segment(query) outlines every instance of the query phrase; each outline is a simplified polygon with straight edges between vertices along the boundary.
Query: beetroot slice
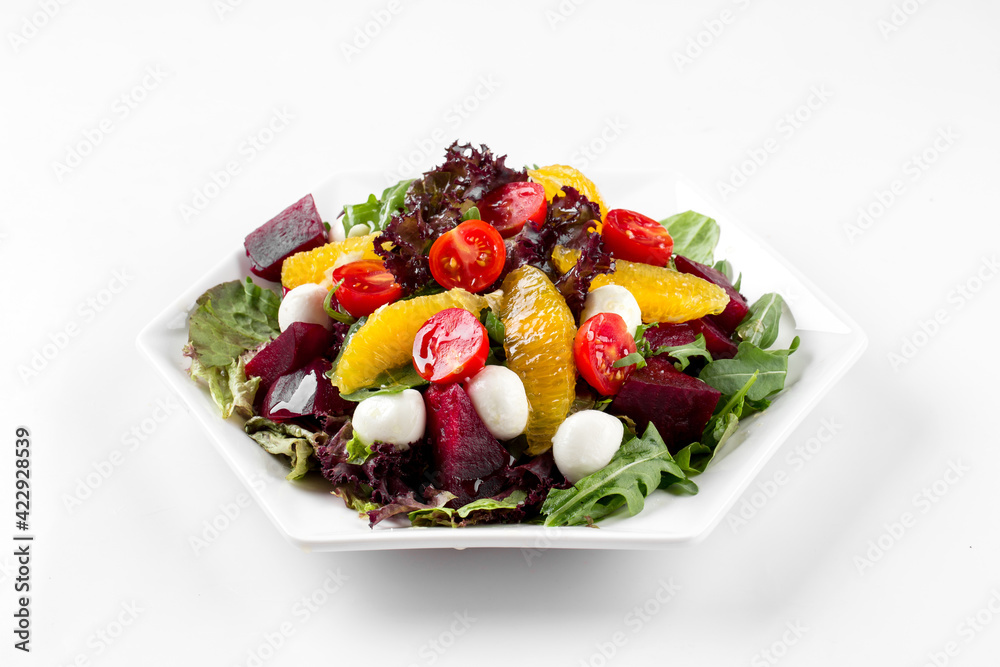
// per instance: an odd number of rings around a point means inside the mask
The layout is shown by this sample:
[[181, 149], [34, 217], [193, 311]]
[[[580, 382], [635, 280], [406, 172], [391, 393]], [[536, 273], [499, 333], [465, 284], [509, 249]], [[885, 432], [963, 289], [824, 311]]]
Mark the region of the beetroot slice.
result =
[[502, 488], [505, 482], [502, 476], [493, 474], [508, 464], [510, 457], [506, 449], [492, 436], [475, 411], [470, 399], [459, 383], [444, 385], [432, 385], [426, 390], [424, 398], [428, 413], [428, 433], [431, 441], [435, 471], [434, 486], [448, 491], [458, 496], [458, 506], [475, 499], [492, 496]]
[[723, 331], [727, 336], [731, 336], [749, 311], [748, 302], [734, 287], [725, 275], [713, 268], [678, 255], [674, 255], [675, 265], [678, 271], [696, 276], [722, 287], [730, 297], [730, 301], [724, 311], [717, 315], [709, 316]]
[[264, 279], [276, 282], [280, 282], [282, 262], [290, 255], [324, 245], [327, 241], [327, 231], [316, 208], [312, 194], [308, 194], [247, 236], [244, 245], [254, 274]]
[[276, 423], [306, 416], [340, 415], [345, 413], [350, 407], [349, 403], [340, 398], [339, 391], [324, 374], [331, 369], [331, 363], [319, 357], [298, 370], [280, 377], [271, 385], [263, 402], [262, 415]]
[[262, 378], [257, 397], [264, 396], [279, 377], [294, 372], [325, 353], [332, 343], [332, 334], [321, 325], [309, 323], [295, 322], [254, 356], [246, 365], [246, 375]]
[[700, 441], [702, 434], [721, 396], [720, 392], [698, 379], [677, 371], [666, 356], [649, 358], [646, 367], [633, 372], [613, 401], [609, 409], [610, 413], [626, 415], [634, 420], [640, 434], [652, 422], [672, 453], [695, 441]]
[[734, 357], [737, 351], [737, 346], [718, 325], [708, 318], [702, 318], [682, 323], [661, 323], [646, 330], [644, 336], [654, 350], [662, 346], [675, 346], [693, 343], [698, 334], [704, 335], [706, 343], [706, 348], [711, 354], [713, 359], [729, 359]]

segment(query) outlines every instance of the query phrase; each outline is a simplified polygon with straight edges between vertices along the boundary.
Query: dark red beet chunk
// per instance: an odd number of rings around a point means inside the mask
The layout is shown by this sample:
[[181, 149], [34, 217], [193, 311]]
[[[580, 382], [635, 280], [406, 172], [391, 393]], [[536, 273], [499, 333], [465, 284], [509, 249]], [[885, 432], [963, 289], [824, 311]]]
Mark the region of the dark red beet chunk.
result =
[[328, 240], [326, 230], [315, 206], [313, 196], [309, 194], [290, 206], [246, 237], [244, 243], [247, 255], [250, 260], [252, 272], [259, 277], [276, 282], [280, 282], [282, 262], [290, 255], [315, 248], [325, 244]]
[[506, 466], [510, 459], [509, 453], [490, 433], [476, 412], [467, 394], [459, 383], [445, 385], [432, 385], [426, 390], [424, 398], [428, 413], [428, 423], [435, 470], [434, 485], [458, 496], [458, 506], [462, 505], [474, 499], [488, 497], [498, 492], [505, 483], [503, 477], [493, 474]]
[[644, 336], [654, 350], [662, 346], [675, 346], [688, 344], [693, 342], [698, 334], [704, 335], [706, 343], [706, 348], [711, 354], [713, 359], [729, 359], [734, 357], [737, 351], [737, 346], [718, 325], [707, 317], [682, 323], [662, 323], [647, 329]]
[[737, 346], [726, 332], [710, 317], [705, 317], [691, 322], [692, 325], [696, 326], [705, 337], [706, 341], [706, 348], [711, 354], [714, 359], [729, 359], [734, 358], [738, 350]]
[[280, 377], [296, 371], [325, 353], [332, 343], [332, 334], [321, 325], [309, 323], [295, 322], [254, 356], [246, 365], [246, 375], [262, 378], [257, 396], [263, 396]]
[[700, 441], [702, 434], [721, 396], [720, 392], [703, 382], [676, 370], [668, 358], [662, 356], [649, 359], [646, 367], [633, 372], [611, 404], [609, 411], [614, 414], [623, 414], [634, 420], [641, 434], [651, 421], [672, 453], [695, 441]]
[[730, 297], [730, 301], [724, 311], [718, 315], [708, 316], [724, 331], [727, 336], [731, 336], [749, 311], [747, 300], [736, 290], [724, 274], [713, 268], [688, 259], [679, 255], [675, 255], [674, 260], [678, 271], [696, 276], [722, 287]]
[[298, 370], [280, 377], [272, 384], [263, 402], [262, 415], [275, 422], [281, 422], [305, 416], [315, 416], [340, 415], [348, 411], [350, 404], [342, 399], [337, 388], [332, 385], [325, 373], [331, 369], [331, 363], [319, 357]]
[[693, 343], [700, 330], [690, 322], [682, 323], [662, 323], [650, 328], [645, 331], [644, 337], [654, 350], [663, 346], [675, 346]]

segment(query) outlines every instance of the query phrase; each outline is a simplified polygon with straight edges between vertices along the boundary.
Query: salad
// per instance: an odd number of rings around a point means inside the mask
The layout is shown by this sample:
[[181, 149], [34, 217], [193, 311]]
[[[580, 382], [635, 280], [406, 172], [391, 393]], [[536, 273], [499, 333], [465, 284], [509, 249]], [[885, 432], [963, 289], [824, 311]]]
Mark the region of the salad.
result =
[[551, 526], [592, 525], [611, 514], [638, 514], [651, 493], [697, 494], [695, 479], [747, 416], [766, 409], [784, 386], [789, 356], [798, 346], [774, 350], [784, 300], [771, 292], [751, 304], [740, 294], [741, 279], [726, 260], [713, 257], [720, 230], [713, 219], [688, 210], [658, 221], [639, 211], [608, 207], [595, 184], [575, 168], [562, 165], [513, 169], [487, 148], [455, 143], [446, 150], [444, 162], [416, 179], [400, 181], [324, 222], [309, 194], [249, 234], [244, 243], [253, 277], [219, 284], [200, 296], [189, 316], [189, 340], [184, 350], [193, 379], [205, 383], [224, 419], [241, 419], [249, 439], [289, 464], [288, 480], [321, 474], [334, 494], [374, 526], [390, 518], [420, 527], [529, 522]]

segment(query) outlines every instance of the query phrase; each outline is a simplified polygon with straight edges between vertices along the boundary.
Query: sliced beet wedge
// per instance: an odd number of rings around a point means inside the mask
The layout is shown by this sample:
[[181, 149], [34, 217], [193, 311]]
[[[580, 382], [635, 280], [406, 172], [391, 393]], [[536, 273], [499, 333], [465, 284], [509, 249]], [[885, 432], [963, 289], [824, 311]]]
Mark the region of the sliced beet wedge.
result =
[[678, 271], [696, 276], [722, 287], [730, 297], [730, 301], [724, 311], [718, 315], [708, 316], [724, 331], [727, 336], [731, 336], [749, 311], [748, 302], [735, 288], [724, 274], [713, 268], [678, 255], [674, 255], [674, 261]]
[[646, 367], [633, 372], [611, 404], [609, 411], [614, 414], [626, 415], [635, 421], [639, 433], [643, 432], [651, 421], [672, 453], [695, 441], [700, 441], [702, 434], [721, 396], [720, 392], [698, 379], [677, 371], [670, 360], [664, 356], [649, 358]]
[[296, 371], [326, 353], [332, 344], [333, 334], [320, 325], [311, 323], [295, 322], [254, 356], [246, 365], [246, 375], [261, 377], [261, 382], [257, 395], [262, 397], [280, 377]]
[[341, 415], [348, 411], [351, 405], [340, 397], [338, 390], [325, 375], [331, 366], [330, 362], [319, 357], [298, 370], [280, 377], [271, 385], [263, 402], [262, 415], [276, 423], [307, 416], [328, 416]]
[[244, 244], [251, 266], [251, 271], [256, 275], [267, 280], [279, 282], [281, 278], [281, 269], [284, 259], [296, 253], [312, 249], [325, 244], [328, 239], [325, 227], [314, 203], [313, 196], [309, 194], [290, 206], [246, 237]]
[[425, 392], [424, 398], [428, 414], [428, 432], [431, 441], [435, 471], [434, 486], [456, 494], [459, 506], [475, 499], [492, 496], [500, 490], [505, 482], [502, 476], [494, 474], [508, 465], [510, 456], [506, 449], [492, 436], [476, 412], [469, 397], [459, 383], [444, 385], [431, 385]]

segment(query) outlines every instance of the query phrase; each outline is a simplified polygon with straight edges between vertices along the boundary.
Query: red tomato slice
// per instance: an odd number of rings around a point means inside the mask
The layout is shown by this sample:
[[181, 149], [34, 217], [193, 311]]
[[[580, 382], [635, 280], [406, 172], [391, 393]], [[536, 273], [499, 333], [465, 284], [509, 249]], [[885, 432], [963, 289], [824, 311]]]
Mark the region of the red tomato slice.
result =
[[402, 289], [395, 281], [393, 274], [387, 270], [381, 262], [376, 260], [362, 260], [343, 265], [334, 270], [331, 277], [334, 284], [342, 281], [334, 296], [338, 303], [352, 316], [356, 318], [372, 314], [380, 306], [396, 301], [402, 294]]
[[617, 394], [628, 377], [635, 368], [634, 365], [617, 368], [613, 367], [614, 362], [636, 351], [636, 345], [622, 317], [614, 313], [601, 313], [588, 319], [579, 329], [574, 342], [574, 356], [577, 368], [583, 378], [602, 395], [608, 396]]
[[419, 330], [414, 340], [412, 352], [414, 366], [421, 377], [433, 383], [445, 384], [463, 381], [470, 378], [484, 368], [489, 351], [488, 333], [473, 313], [461, 308], [449, 308], [441, 311], [429, 318]]
[[486, 194], [477, 205], [482, 219], [496, 228], [505, 239], [518, 234], [528, 219], [539, 224], [545, 221], [547, 210], [547, 204], [543, 185], [538, 183], [522, 182], [513, 182], [497, 188]]
[[608, 248], [615, 257], [626, 261], [643, 263], [659, 266], [666, 266], [673, 252], [673, 239], [664, 227], [658, 222], [646, 216], [633, 211], [622, 209], [613, 209], [607, 213], [604, 223], [603, 236]]
[[496, 229], [482, 220], [467, 220], [434, 241], [429, 254], [430, 270], [435, 280], [447, 289], [459, 287], [474, 293], [485, 290], [497, 280], [503, 269], [506, 258], [506, 251], [502, 237]]

